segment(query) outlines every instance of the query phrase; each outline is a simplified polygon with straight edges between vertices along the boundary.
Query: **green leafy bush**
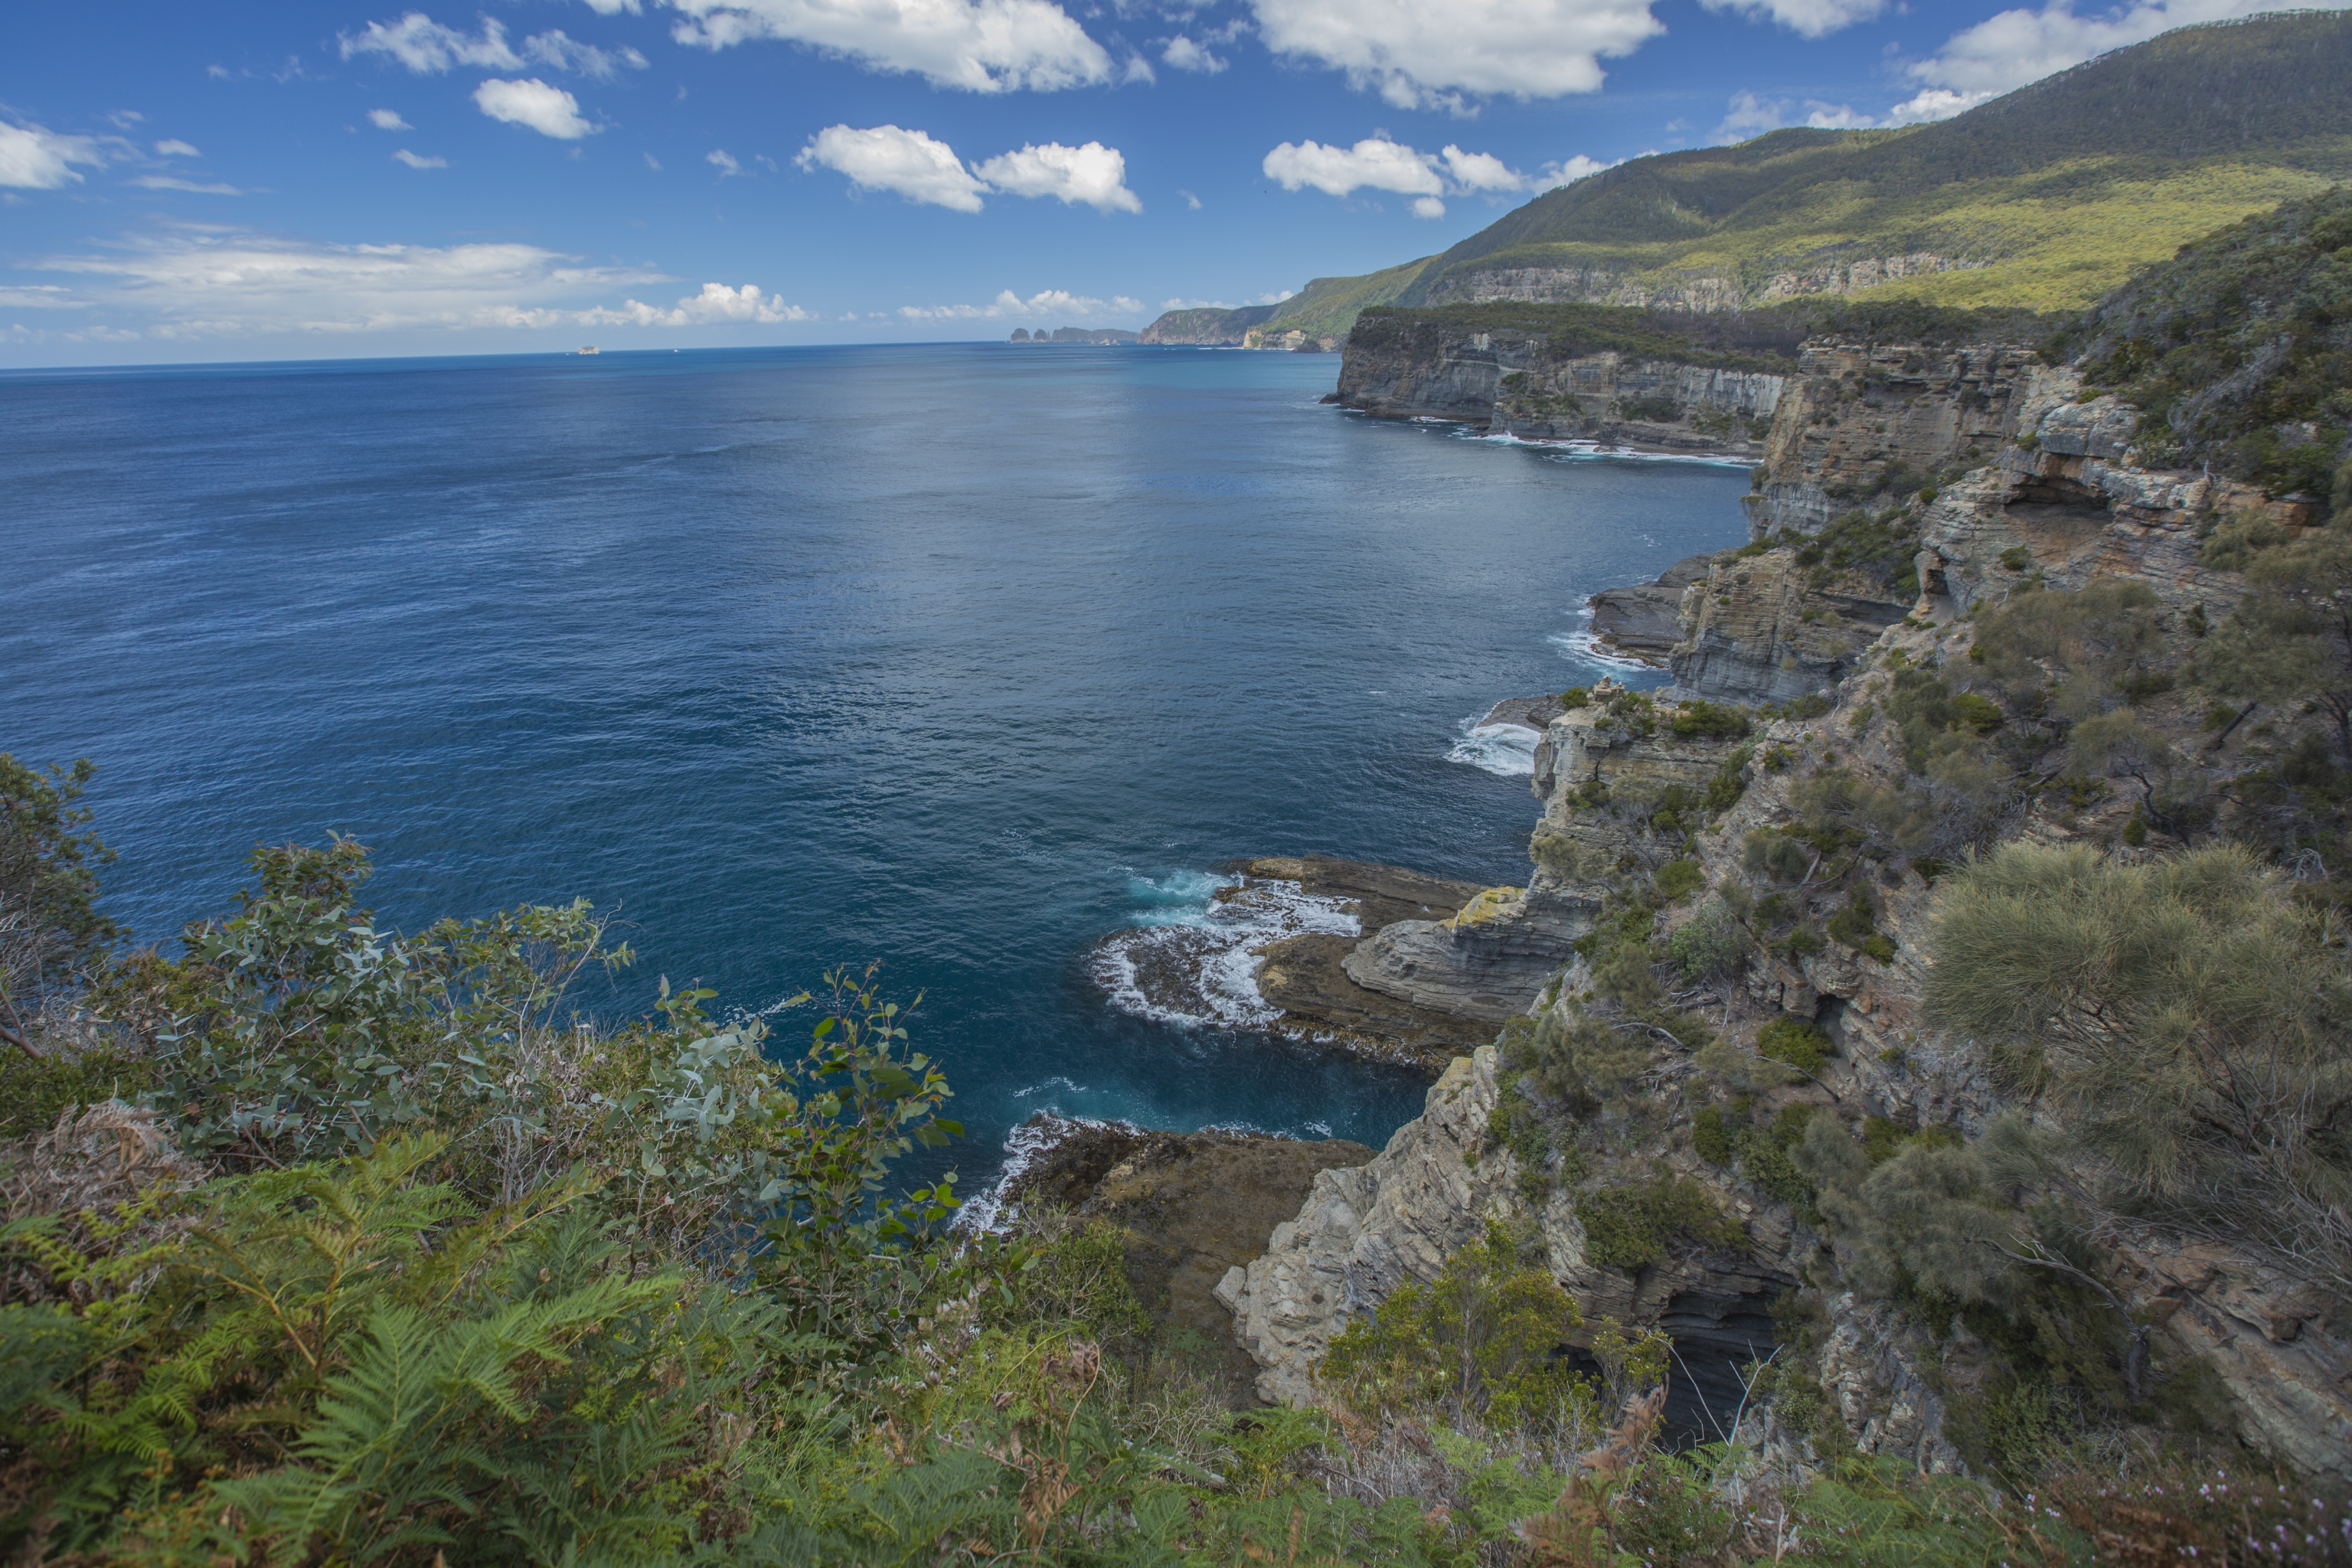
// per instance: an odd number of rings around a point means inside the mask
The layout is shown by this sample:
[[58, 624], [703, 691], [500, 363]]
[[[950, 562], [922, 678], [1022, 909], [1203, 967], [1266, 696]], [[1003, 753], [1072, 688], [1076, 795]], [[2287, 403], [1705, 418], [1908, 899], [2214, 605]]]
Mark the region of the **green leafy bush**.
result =
[[1744, 1231], [1717, 1209], [1704, 1189], [1689, 1179], [1656, 1174], [1641, 1184], [1614, 1185], [1580, 1195], [1575, 1209], [1585, 1232], [1585, 1255], [1591, 1263], [1634, 1273], [1665, 1258], [1669, 1245], [1678, 1242], [1717, 1247], [1735, 1247], [1745, 1244]]
[[1318, 1371], [1318, 1381], [1347, 1403], [1370, 1414], [1434, 1403], [1477, 1415], [1496, 1428], [1575, 1426], [1589, 1419], [1592, 1402], [1590, 1385], [1553, 1353], [1582, 1320], [1575, 1303], [1544, 1269], [1524, 1259], [1512, 1236], [1492, 1224], [1482, 1239], [1454, 1250], [1435, 1281], [1403, 1283], [1371, 1313], [1357, 1317], [1335, 1338]]
[[1748, 715], [1738, 708], [1695, 699], [1684, 701], [1677, 709], [1668, 727], [1677, 738], [1721, 740], [1743, 738], [1750, 732], [1751, 724]]
[[1654, 885], [1661, 900], [1669, 905], [1682, 902], [1705, 885], [1705, 873], [1697, 859], [1685, 858], [1670, 861], [1660, 867], [1654, 877]]
[[1781, 1061], [1808, 1074], [1818, 1074], [1836, 1047], [1829, 1036], [1813, 1023], [1786, 1014], [1768, 1021], [1758, 1032], [1758, 1053], [1769, 1059]]

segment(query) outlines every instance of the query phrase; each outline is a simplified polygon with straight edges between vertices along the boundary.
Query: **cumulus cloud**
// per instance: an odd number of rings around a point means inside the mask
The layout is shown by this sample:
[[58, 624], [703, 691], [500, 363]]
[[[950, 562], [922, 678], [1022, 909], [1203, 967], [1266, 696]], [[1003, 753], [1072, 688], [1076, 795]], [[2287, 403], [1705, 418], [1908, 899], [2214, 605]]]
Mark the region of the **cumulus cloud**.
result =
[[482, 112], [494, 120], [524, 126], [558, 140], [578, 140], [597, 129], [581, 114], [573, 94], [532, 78], [522, 79], [490, 79], [483, 82], [471, 96]]
[[0, 121], [0, 185], [28, 189], [55, 189], [84, 180], [72, 165], [98, 166], [107, 161], [104, 150], [95, 139], [55, 132], [38, 124], [15, 124]]
[[1122, 153], [1091, 141], [1077, 148], [1056, 143], [1024, 146], [979, 163], [973, 172], [996, 189], [1024, 197], [1055, 197], [1066, 205], [1084, 203], [1103, 211], [1142, 212], [1140, 199], [1124, 184], [1125, 166]]
[[886, 125], [863, 130], [835, 124], [814, 136], [794, 161], [802, 169], [828, 168], [845, 174], [858, 188], [895, 191], [909, 200], [970, 213], [982, 211], [985, 195], [997, 193], [1087, 204], [1104, 211], [1141, 212], [1141, 201], [1125, 184], [1124, 154], [1096, 141], [1076, 148], [1057, 143], [1028, 144], [967, 168], [950, 145], [923, 132]]
[[165, 157], [177, 156], [197, 157], [201, 155], [197, 148], [184, 141], [174, 139], [164, 139], [152, 143], [157, 155]]
[[584, 0], [590, 8], [601, 15], [611, 16], [625, 12], [632, 15], [641, 14], [641, 0]]
[[384, 109], [370, 110], [367, 117], [373, 125], [380, 129], [389, 131], [404, 131], [415, 129], [397, 111]]
[[1734, 12], [1779, 24], [1806, 37], [1818, 37], [1864, 21], [1873, 19], [1885, 10], [1887, 0], [1701, 0], [1707, 10]]
[[1045, 289], [1024, 299], [1007, 288], [988, 305], [901, 306], [897, 314], [911, 321], [991, 319], [1052, 319], [1063, 324], [1096, 324], [1107, 319], [1137, 317], [1146, 310], [1140, 300], [1118, 295], [1106, 299], [1075, 294], [1062, 289]]
[[1297, 144], [1285, 142], [1266, 154], [1262, 163], [1264, 173], [1292, 192], [1310, 186], [1342, 198], [1360, 187], [1433, 197], [1443, 194], [1445, 185], [1433, 156], [1381, 137], [1363, 139], [1350, 147], [1321, 144], [1311, 140]]
[[871, 69], [919, 75], [936, 85], [981, 92], [1055, 89], [1110, 82], [1114, 74], [1111, 58], [1065, 12], [1048, 0], [670, 0], [688, 17], [674, 29], [678, 41], [716, 50], [751, 39], [776, 38], [850, 58]]
[[1180, 35], [1167, 40], [1162, 51], [1163, 62], [1177, 69], [1213, 75], [1227, 68], [1228, 62], [1212, 52], [1209, 48], [1187, 37]]
[[1470, 152], [1450, 143], [1434, 154], [1377, 135], [1347, 147], [1308, 142], [1279, 144], [1263, 160], [1264, 174], [1292, 191], [1310, 186], [1342, 198], [1359, 188], [1379, 190], [1413, 197], [1410, 209], [1417, 217], [1436, 218], [1444, 216], [1444, 196], [1545, 191], [1611, 166], [1580, 154], [1548, 165], [1532, 179], [1490, 153]]
[[612, 79], [619, 68], [645, 68], [649, 62], [634, 47], [611, 52], [573, 39], [559, 28], [526, 38], [519, 51], [508, 44], [504, 26], [495, 18], [485, 18], [478, 37], [434, 22], [423, 12], [411, 12], [391, 24], [371, 22], [357, 34], [341, 36], [339, 42], [342, 58], [371, 53], [387, 55], [418, 74], [442, 73], [460, 65], [516, 71], [534, 63], [601, 79]]
[[894, 191], [909, 200], [972, 214], [982, 210], [985, 185], [967, 171], [950, 145], [921, 132], [887, 124], [863, 130], [842, 125], [827, 127], [812, 139], [794, 162], [804, 170], [823, 166], [846, 175], [858, 188]]
[[418, 170], [445, 168], [448, 166], [444, 157], [420, 155], [405, 148], [401, 148], [392, 155], [395, 160], [413, 169]]
[[742, 174], [740, 163], [724, 150], [714, 150], [706, 154], [706, 162], [720, 171], [720, 178]]
[[1895, 126], [1943, 118], [1969, 107], [1982, 99], [1959, 100], [1943, 112], [1912, 113], [1912, 105], [1899, 105], [1878, 117], [1843, 104], [1832, 104], [1818, 100], [1764, 99], [1750, 91], [1741, 91], [1728, 100], [1727, 114], [1713, 133], [1718, 142], [1739, 142], [1784, 127], [1800, 125], [1814, 129], [1842, 130]]
[[774, 323], [804, 321], [816, 319], [809, 310], [784, 302], [781, 295], [765, 296], [755, 284], [746, 284], [736, 289], [717, 282], [707, 282], [697, 294], [681, 298], [674, 308], [666, 310], [628, 299], [618, 309], [598, 308], [574, 313], [571, 319], [586, 326], [624, 325], [676, 327], [730, 323]]
[[1605, 163], [1582, 154], [1575, 154], [1567, 159], [1545, 164], [1531, 184], [1534, 191], [1542, 192], [1572, 184], [1615, 166], [1615, 163]]
[[1645, 0], [1251, 0], [1260, 33], [1275, 52], [1344, 70], [1353, 85], [1374, 89], [1400, 108], [1441, 107], [1465, 112], [1469, 96], [1503, 95], [1529, 99], [1597, 90], [1604, 79], [1600, 59], [1624, 56], [1664, 30]]

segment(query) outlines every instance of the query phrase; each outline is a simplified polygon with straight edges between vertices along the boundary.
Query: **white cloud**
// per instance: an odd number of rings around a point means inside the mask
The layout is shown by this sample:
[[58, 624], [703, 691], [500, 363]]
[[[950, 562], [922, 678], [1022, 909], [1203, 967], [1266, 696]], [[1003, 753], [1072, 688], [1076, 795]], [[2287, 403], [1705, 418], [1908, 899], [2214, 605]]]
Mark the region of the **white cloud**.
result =
[[483, 114], [501, 121], [522, 125], [557, 140], [577, 140], [597, 129], [581, 115], [576, 99], [568, 91], [551, 86], [536, 78], [511, 80], [493, 78], [483, 82], [472, 96]]
[[785, 304], [781, 295], [764, 296], [757, 285], [748, 283], [736, 289], [717, 282], [706, 282], [698, 294], [680, 298], [675, 308], [666, 310], [628, 299], [618, 309], [598, 308], [574, 313], [572, 319], [583, 325], [690, 326], [731, 323], [764, 323], [796, 322], [817, 319], [799, 306]]
[[645, 152], [642, 155], [646, 165], [652, 170], [657, 172], [661, 171], [662, 166], [658, 160], [649, 152]]
[[1581, 156], [1548, 166], [1543, 175], [1533, 180], [1490, 153], [1468, 152], [1449, 142], [1439, 153], [1428, 153], [1377, 135], [1344, 148], [1310, 142], [1280, 144], [1263, 160], [1264, 174], [1293, 191], [1311, 186], [1339, 197], [1360, 189], [1376, 189], [1414, 197], [1410, 209], [1416, 216], [1433, 219], [1444, 216], [1444, 196], [1542, 190], [1606, 166]]
[[641, 270], [581, 266], [579, 258], [514, 242], [435, 247], [394, 244], [341, 246], [234, 230], [178, 226], [100, 255], [48, 257], [33, 263], [34, 269], [83, 276], [100, 288], [90, 304], [135, 310], [148, 319], [147, 334], [159, 337], [254, 336], [278, 333], [355, 333], [408, 328], [566, 324], [577, 319], [577, 310], [559, 309], [568, 298], [583, 303], [620, 288], [667, 279]]
[[724, 150], [715, 150], [706, 154], [706, 162], [720, 170], [720, 178], [741, 174], [742, 171], [740, 163]]
[[1213, 75], [1227, 68], [1228, 62], [1188, 37], [1179, 35], [1168, 40], [1162, 51], [1162, 61], [1174, 68]]
[[128, 182], [132, 186], [156, 190], [168, 190], [207, 195], [235, 195], [246, 194], [237, 187], [225, 183], [200, 183], [168, 175], [149, 174], [137, 177]]
[[201, 156], [198, 149], [184, 141], [174, 139], [166, 139], [156, 142], [153, 145], [155, 153], [160, 156], [184, 156], [193, 157]]
[[845, 174], [859, 188], [895, 191], [911, 201], [940, 205], [970, 214], [982, 210], [985, 185], [967, 172], [950, 146], [919, 130], [908, 131], [892, 123], [862, 130], [837, 123], [814, 135], [794, 161], [803, 170], [822, 165]]
[[1448, 178], [1456, 188], [1469, 192], [1514, 192], [1526, 188], [1527, 179], [1492, 154], [1466, 153], [1455, 145], [1448, 144], [1441, 151]]
[[1096, 141], [1075, 148], [1057, 143], [1030, 144], [979, 163], [973, 172], [992, 185], [1010, 194], [1029, 197], [1055, 196], [1066, 204], [1084, 203], [1107, 213], [1115, 210], [1140, 213], [1143, 204], [1124, 184], [1125, 166], [1122, 153]]
[[600, 80], [612, 80], [620, 68], [646, 69], [650, 62], [633, 47], [609, 51], [572, 39], [559, 28], [527, 39], [522, 52], [528, 59]]
[[[1861, 129], [1914, 123], [1920, 120], [1944, 118], [1943, 114], [1915, 114], [1906, 117], [1906, 106], [1898, 106], [1885, 116], [1874, 117], [1845, 104], [1832, 104], [1818, 100], [1765, 100], [1751, 91], [1741, 91], [1728, 100], [1727, 115], [1712, 133], [1717, 142], [1740, 142], [1790, 125], [1834, 130]], [[1961, 102], [1959, 108], [1972, 107], [1971, 102]]]
[[1189, 210], [1197, 211], [1202, 210], [1203, 205], [1198, 195], [1188, 190], [1180, 189], [1177, 194], [1185, 199]]
[[423, 12], [410, 12], [393, 24], [371, 22], [358, 35], [342, 35], [339, 40], [341, 58], [347, 60], [364, 52], [390, 55], [414, 73], [441, 73], [460, 64], [499, 69], [520, 69], [525, 62], [506, 44], [504, 26], [494, 18], [484, 18], [482, 34], [478, 38], [433, 22]]
[[395, 160], [413, 169], [418, 170], [445, 168], [448, 166], [446, 158], [438, 156], [425, 156], [417, 154], [404, 147], [396, 151], [393, 155]]
[[1048, 0], [669, 0], [691, 19], [679, 23], [674, 34], [680, 42], [717, 49], [754, 38], [778, 38], [851, 58], [872, 69], [919, 75], [936, 85], [980, 92], [1048, 90], [1111, 81], [1111, 58], [1066, 13]]
[[601, 15], [611, 16], [625, 12], [632, 15], [641, 14], [641, 0], [584, 0], [590, 8]]
[[898, 315], [909, 321], [936, 321], [987, 319], [1052, 319], [1065, 324], [1094, 324], [1106, 318], [1136, 317], [1146, 310], [1140, 300], [1117, 295], [1107, 300], [1058, 289], [1045, 289], [1024, 299], [1007, 288], [989, 305], [900, 306]]
[[53, 189], [81, 182], [84, 176], [73, 171], [72, 164], [100, 165], [106, 159], [100, 143], [91, 138], [54, 132], [37, 124], [17, 125], [0, 121], [0, 185], [29, 189]]
[[1467, 95], [1507, 95], [1527, 99], [1596, 90], [1604, 79], [1600, 58], [1622, 57], [1664, 30], [1645, 0], [1251, 0], [1261, 33], [1270, 49], [1344, 70], [1355, 86], [1377, 89], [1385, 100], [1402, 108], [1441, 107], [1465, 111]]
[[1349, 149], [1308, 141], [1297, 144], [1285, 142], [1266, 154], [1261, 164], [1265, 174], [1293, 192], [1311, 185], [1337, 197], [1363, 187], [1405, 195], [1441, 195], [1445, 186], [1433, 156], [1382, 138], [1366, 138]]
[[382, 109], [369, 110], [367, 117], [375, 127], [388, 131], [404, 131], [415, 129], [396, 110]]
[[1567, 159], [1545, 164], [1538, 176], [1530, 183], [1531, 188], [1539, 193], [1572, 184], [1616, 165], [1612, 163], [1604, 163], [1582, 154], [1575, 154]]
[[2000, 95], [1990, 90], [1966, 92], [1932, 88], [1924, 89], [1913, 98], [1891, 108], [1884, 122], [1891, 127], [1932, 121], [1950, 118]]
[[393, 24], [371, 23], [358, 34], [340, 37], [341, 54], [345, 60], [364, 53], [387, 54], [415, 73], [441, 73], [459, 65], [515, 71], [535, 63], [602, 79], [610, 79], [620, 67], [645, 69], [649, 62], [634, 47], [611, 52], [573, 39], [559, 28], [526, 38], [519, 52], [508, 44], [504, 26], [498, 19], [486, 16], [478, 37], [434, 22], [423, 12], [410, 12]]
[[1701, 0], [1707, 10], [1734, 11], [1761, 20], [1774, 21], [1806, 37], [1818, 37], [1879, 16], [1886, 7], [1886, 0]]

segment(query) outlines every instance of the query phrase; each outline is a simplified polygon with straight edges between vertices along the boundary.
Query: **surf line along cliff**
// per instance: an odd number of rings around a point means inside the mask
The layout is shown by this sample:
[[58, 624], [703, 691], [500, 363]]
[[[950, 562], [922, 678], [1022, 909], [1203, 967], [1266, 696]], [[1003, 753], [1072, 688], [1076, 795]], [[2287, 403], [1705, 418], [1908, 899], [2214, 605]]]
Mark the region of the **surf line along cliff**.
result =
[[[1366, 1165], [1321, 1170], [1298, 1213], [1218, 1284], [1265, 1400], [1311, 1401], [1315, 1366], [1336, 1333], [1501, 1218], [1533, 1235], [1586, 1321], [1664, 1329], [1676, 1343], [1673, 1392], [1686, 1430], [1727, 1426], [1744, 1394], [1738, 1369], [1774, 1352], [1779, 1395], [1751, 1405], [1744, 1436], [1802, 1468], [1848, 1446], [1942, 1471], [1983, 1462], [1987, 1402], [2021, 1376], [2008, 1350], [1957, 1328], [1932, 1332], [1861, 1268], [1853, 1183], [1901, 1151], [1965, 1150], [2010, 1113], [2044, 1115], [1975, 1038], [1934, 1026], [1924, 1005], [1940, 879], [1969, 844], [2083, 843], [2129, 858], [2187, 847], [2129, 789], [2040, 788], [2038, 773], [1998, 788], [1931, 782], [1919, 767], [1920, 730], [1954, 754], [2006, 726], [2049, 728], [2033, 706], [1968, 705], [1979, 621], [2023, 595], [2122, 584], [2158, 648], [2188, 648], [2237, 608], [2247, 581], [2206, 546], [2219, 530], [2283, 540], [2317, 521], [2315, 505], [2199, 473], [2141, 465], [2137, 412], [2017, 346], [1822, 341], [1805, 346], [1803, 374], [1782, 393], [1749, 509], [1750, 543], [1680, 567], [1667, 693], [1597, 690], [1547, 719], [1533, 787], [1545, 803], [1526, 889], [1485, 890], [1447, 919], [1405, 922], [1380, 966], [1380, 936], [1358, 937], [1349, 978], [1433, 997], [1433, 975], [1474, 973], [1477, 953], [1566, 942], [1570, 955], [1491, 1040], [1447, 1065], [1418, 1117]], [[2268, 1255], [2116, 1213], [2090, 1245], [2132, 1331], [2119, 1377], [2213, 1380], [2238, 1438], [2305, 1471], [2352, 1477], [2352, 1352], [2325, 1291]], [[2272, 726], [2208, 726], [2207, 700], [2153, 679], [2136, 688], [2134, 719], [2211, 788], [2226, 832], [2240, 777], [2253, 781], [2322, 721], [2283, 703]], [[1581, 1103], [1529, 1078], [1596, 1028], [1636, 1043], [1609, 1094]], [[1664, 994], [1652, 1000], [1704, 1028], [1675, 1037], [1622, 1004], [1643, 977], [1602, 969], [1630, 953]], [[1790, 1165], [1793, 1141], [1823, 1125], [1853, 1134], [1853, 1172]], [[1663, 1194], [1706, 1222], [1662, 1221], [1638, 1248], [1625, 1245], [1624, 1215]], [[1927, 803], [1898, 822], [1833, 811], [1853, 801]], [[1609, 924], [1641, 916], [1631, 946]]]

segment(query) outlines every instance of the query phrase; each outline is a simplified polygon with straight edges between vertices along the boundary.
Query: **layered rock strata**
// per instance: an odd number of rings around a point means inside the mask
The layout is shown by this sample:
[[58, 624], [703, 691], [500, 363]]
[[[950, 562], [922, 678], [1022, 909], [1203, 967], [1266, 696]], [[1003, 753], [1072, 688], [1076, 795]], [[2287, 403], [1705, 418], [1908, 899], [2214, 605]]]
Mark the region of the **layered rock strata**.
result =
[[1698, 311], [1724, 311], [1808, 295], [1850, 295], [1892, 280], [1984, 266], [1986, 262], [1924, 251], [1832, 261], [1771, 273], [1756, 284], [1737, 274], [1680, 269], [1637, 275], [1601, 266], [1481, 268], [1446, 273], [1429, 287], [1426, 301], [1431, 306], [1501, 301], [1592, 304]]
[[1779, 374], [1614, 353], [1575, 353], [1559, 348], [1543, 333], [1512, 330], [1465, 331], [1434, 322], [1414, 321], [1373, 342], [1361, 331], [1347, 343], [1337, 395], [1343, 405], [1380, 417], [1455, 419], [1530, 439], [1583, 440], [1644, 449], [1742, 457], [1759, 454], [1784, 382]]
[[1780, 533], [1817, 534], [1840, 512], [1864, 502], [1903, 474], [1920, 480], [1979, 467], [2017, 427], [2017, 405], [2039, 363], [2031, 348], [2016, 345], [1980, 345], [1954, 349], [1917, 345], [1818, 342], [1806, 344], [1762, 453], [1762, 483], [1746, 501], [1753, 539]]

